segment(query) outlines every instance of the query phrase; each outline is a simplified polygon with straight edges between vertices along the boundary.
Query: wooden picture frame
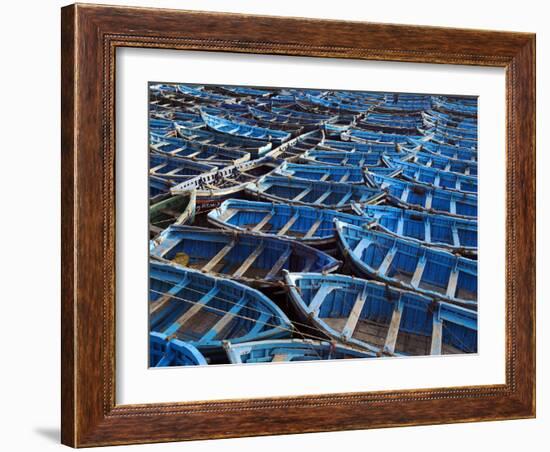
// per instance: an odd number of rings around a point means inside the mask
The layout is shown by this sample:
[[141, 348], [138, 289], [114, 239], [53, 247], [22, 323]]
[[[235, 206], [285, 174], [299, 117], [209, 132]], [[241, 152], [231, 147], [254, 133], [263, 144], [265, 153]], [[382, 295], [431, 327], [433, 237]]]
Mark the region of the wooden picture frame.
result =
[[[62, 8], [62, 443], [75, 447], [189, 440], [493, 420], [528, 418], [535, 417], [535, 34], [306, 19], [152, 9], [83, 5], [76, 4]], [[115, 124], [115, 50], [120, 47], [136, 47], [339, 58], [502, 67], [506, 69], [507, 140], [506, 167], [506, 383], [501, 385], [336, 394], [309, 396], [121, 406], [115, 404]]]

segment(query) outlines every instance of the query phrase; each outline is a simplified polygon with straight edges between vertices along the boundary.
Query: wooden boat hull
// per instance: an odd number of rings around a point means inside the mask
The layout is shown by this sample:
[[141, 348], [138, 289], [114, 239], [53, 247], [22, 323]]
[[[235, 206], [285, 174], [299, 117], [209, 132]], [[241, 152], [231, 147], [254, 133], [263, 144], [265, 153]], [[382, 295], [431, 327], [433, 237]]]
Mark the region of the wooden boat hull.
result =
[[391, 287], [381, 283], [342, 275], [326, 275], [311, 273], [286, 273], [285, 277], [289, 290], [289, 297], [304, 322], [310, 322], [315, 328], [334, 340], [352, 347], [363, 349], [378, 356], [387, 355], [417, 355], [471, 353], [477, 352], [477, 312], [446, 303], [436, 302], [430, 298], [411, 291], [406, 291]]
[[360, 167], [341, 167], [324, 165], [300, 164], [285, 162], [275, 170], [274, 173], [282, 176], [291, 177], [308, 180], [345, 183], [352, 184], [366, 184], [364, 170]]
[[377, 174], [373, 174], [372, 178], [379, 188], [387, 194], [389, 200], [396, 205], [432, 213], [451, 216], [473, 220], [477, 219], [477, 196], [473, 194], [435, 188], [427, 185], [413, 183]]
[[336, 228], [342, 253], [348, 258], [348, 262], [359, 276], [376, 279], [406, 290], [412, 290], [428, 296], [472, 309], [477, 309], [477, 261], [457, 256], [442, 250], [425, 247], [415, 242], [403, 239], [384, 233], [365, 229], [335, 220]]
[[332, 272], [338, 269], [341, 262], [321, 251], [292, 240], [250, 233], [234, 232], [187, 226], [174, 225], [168, 228], [150, 243], [150, 257], [178, 263], [183, 266], [218, 276], [228, 277], [256, 287], [278, 287], [283, 279], [283, 270]]
[[246, 192], [251, 196], [280, 203], [324, 208], [333, 210], [350, 211], [352, 202], [362, 203], [375, 203], [381, 201], [384, 197], [383, 192], [363, 185], [357, 185], [342, 183], [337, 183], [291, 179], [285, 177], [268, 175], [258, 180], [255, 184], [251, 184], [246, 187]]
[[293, 206], [275, 203], [230, 199], [223, 202], [218, 208], [208, 213], [208, 222], [224, 229], [275, 236], [299, 241], [311, 246], [327, 248], [337, 242], [336, 233], [334, 226], [334, 219], [337, 218], [348, 223], [358, 225], [364, 225], [373, 220], [364, 217], [332, 210], [300, 206]]
[[286, 315], [268, 298], [262, 293], [247, 286], [224, 278], [219, 278], [173, 264], [150, 261], [149, 270], [150, 283], [149, 290], [149, 322], [151, 334], [156, 334], [163, 338], [177, 339], [195, 347], [204, 354], [221, 350], [225, 341], [236, 343], [289, 337], [292, 332], [292, 325]]
[[[437, 215], [416, 211], [407, 210], [395, 207], [383, 205], [374, 206], [368, 205], [361, 206], [353, 204], [353, 209], [356, 214], [364, 216], [370, 228], [374, 228], [395, 236], [418, 242], [422, 245], [445, 249], [451, 252], [472, 258], [477, 256], [478, 240], [478, 229], [476, 221], [441, 215]], [[349, 223], [347, 220], [342, 220]]]

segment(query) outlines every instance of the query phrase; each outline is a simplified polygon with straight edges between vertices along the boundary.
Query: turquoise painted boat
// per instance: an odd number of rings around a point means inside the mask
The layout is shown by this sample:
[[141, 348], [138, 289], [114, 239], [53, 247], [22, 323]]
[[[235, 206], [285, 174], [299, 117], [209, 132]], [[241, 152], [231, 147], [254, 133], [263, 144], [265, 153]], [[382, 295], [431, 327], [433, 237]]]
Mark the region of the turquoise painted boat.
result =
[[473, 194], [435, 188], [425, 185], [418, 184], [376, 174], [372, 174], [372, 178], [381, 190], [386, 193], [389, 200], [399, 206], [424, 211], [428, 213], [433, 213], [473, 219], [477, 219], [477, 196]]
[[431, 355], [469, 353], [477, 353], [477, 312], [447, 303], [440, 302], [415, 292], [398, 289], [381, 283], [342, 275], [325, 275], [313, 273], [286, 273], [285, 278], [289, 288], [289, 297], [303, 322], [310, 322], [316, 329], [341, 344], [364, 350], [377, 356], [386, 355]]
[[203, 144], [200, 142], [174, 137], [165, 137], [151, 134], [150, 143], [150, 147], [151, 151], [168, 156], [188, 159], [193, 161], [210, 165], [221, 166], [234, 165], [248, 161], [251, 157], [251, 153], [246, 151], [239, 147], [226, 148], [226, 147], [207, 144]]
[[401, 160], [411, 163], [442, 170], [468, 176], [478, 176], [478, 166], [476, 162], [472, 161], [457, 160], [439, 155], [422, 152], [412, 152]]
[[[149, 267], [149, 327], [152, 334], [156, 334], [156, 339], [176, 339], [194, 347], [206, 355], [209, 351], [222, 350], [224, 340], [234, 343], [290, 337], [293, 330], [292, 324], [280, 308], [262, 293], [247, 286], [228, 279], [219, 278], [176, 265], [151, 261]], [[160, 348], [153, 356], [158, 356], [162, 349]], [[157, 346], [159, 342], [155, 340], [152, 345]]]
[[290, 362], [298, 362], [341, 359], [359, 359], [376, 357], [371, 353], [354, 349], [341, 344], [332, 343], [324, 341], [315, 341], [307, 339], [298, 339], [286, 340], [282, 340], [261, 341], [238, 344], [226, 343], [225, 348], [228, 358], [231, 364], [250, 364]]
[[[409, 240], [416, 241], [423, 245], [433, 247], [445, 249], [455, 253], [469, 257], [476, 257], [478, 247], [478, 230], [477, 221], [449, 216], [430, 214], [424, 212], [403, 209], [385, 205], [361, 205], [353, 204], [354, 213], [365, 217], [370, 227]], [[352, 224], [360, 225], [356, 222], [344, 221]]]
[[401, 161], [389, 157], [388, 162], [394, 168], [401, 170], [400, 177], [412, 182], [431, 186], [436, 188], [476, 194], [478, 190], [477, 177], [464, 175], [445, 171], [440, 169], [425, 166]]
[[325, 253], [294, 240], [287, 240], [279, 237], [190, 226], [172, 225], [150, 242], [150, 256], [156, 259], [171, 262], [212, 275], [231, 278], [256, 287], [278, 287], [283, 279], [282, 270], [332, 272], [338, 269], [341, 262]]
[[352, 184], [366, 184], [364, 169], [360, 167], [347, 167], [323, 165], [303, 164], [289, 163], [285, 161], [275, 170], [273, 174], [300, 179], [319, 181], [336, 182]]
[[361, 226], [370, 223], [372, 219], [339, 211], [303, 206], [296, 206], [267, 202], [259, 202], [235, 199], [230, 199], [225, 201], [217, 208], [208, 213], [208, 222], [223, 229], [269, 235], [296, 240], [311, 246], [324, 247], [336, 243], [336, 232], [334, 226], [334, 219]]
[[415, 291], [431, 297], [473, 309], [477, 309], [477, 261], [454, 255], [448, 252], [427, 247], [415, 242], [384, 233], [366, 229], [335, 220], [335, 224], [342, 253], [347, 257], [353, 269], [359, 276], [376, 279], [403, 289]]
[[290, 133], [278, 130], [257, 127], [216, 116], [207, 113], [203, 110], [201, 110], [201, 116], [208, 127], [218, 132], [245, 138], [250, 138], [270, 142], [284, 142], [290, 139], [292, 135]]
[[364, 152], [354, 151], [350, 152], [342, 151], [329, 151], [313, 149], [305, 152], [300, 158], [299, 161], [312, 164], [321, 165], [330, 165], [339, 167], [343, 166], [356, 167], [360, 168], [365, 166], [374, 167], [385, 166], [384, 159], [382, 158], [388, 154], [375, 150], [368, 152]]
[[196, 129], [189, 129], [176, 125], [177, 134], [182, 138], [204, 145], [214, 145], [220, 147], [239, 150], [250, 153], [252, 157], [257, 158], [263, 156], [272, 149], [272, 143], [265, 141], [255, 139], [236, 136], [210, 130]]
[[303, 180], [272, 175], [266, 175], [254, 183], [249, 184], [246, 188], [246, 192], [251, 196], [265, 200], [294, 205], [301, 205], [336, 210], [351, 210], [351, 202], [361, 203], [376, 203], [382, 201], [385, 195], [380, 190], [362, 185], [356, 185], [345, 183], [340, 183]]

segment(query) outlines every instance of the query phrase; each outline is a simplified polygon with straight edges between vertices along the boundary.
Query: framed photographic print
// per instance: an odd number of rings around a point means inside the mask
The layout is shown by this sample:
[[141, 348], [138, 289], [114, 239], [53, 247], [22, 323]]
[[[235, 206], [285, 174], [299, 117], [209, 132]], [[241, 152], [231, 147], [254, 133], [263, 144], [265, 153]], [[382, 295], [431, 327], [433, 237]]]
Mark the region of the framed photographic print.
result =
[[535, 37], [531, 34], [76, 4], [62, 9], [62, 443], [76, 447], [522, 418], [535, 416]]

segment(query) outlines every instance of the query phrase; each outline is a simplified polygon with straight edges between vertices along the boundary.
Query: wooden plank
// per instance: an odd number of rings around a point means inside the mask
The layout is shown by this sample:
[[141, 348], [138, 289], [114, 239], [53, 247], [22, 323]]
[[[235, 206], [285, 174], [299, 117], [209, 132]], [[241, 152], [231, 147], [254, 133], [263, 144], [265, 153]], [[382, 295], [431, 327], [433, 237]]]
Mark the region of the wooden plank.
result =
[[351, 172], [350, 171], [346, 171], [345, 173], [339, 181], [341, 183], [346, 183], [349, 178], [351, 174]]
[[245, 304], [247, 299], [244, 295], [239, 301], [232, 306], [230, 310], [225, 313], [221, 319], [217, 321], [215, 325], [201, 338], [200, 342], [204, 342], [209, 341], [215, 338], [231, 320], [235, 317]]
[[206, 265], [202, 267], [201, 271], [208, 272], [209, 272], [227, 255], [236, 244], [236, 242], [237, 241], [233, 240], [229, 243], [216, 254]]
[[371, 240], [367, 237], [363, 237], [359, 242], [353, 250], [353, 253], [357, 255], [360, 259], [362, 256], [363, 251], [368, 247], [368, 246], [371, 242]]
[[402, 303], [399, 301], [395, 305], [387, 334], [384, 345], [384, 351], [388, 353], [392, 354], [394, 353], [398, 335], [402, 315], [403, 307]]
[[245, 274], [250, 267], [253, 263], [259, 256], [265, 248], [265, 243], [262, 241], [235, 272], [231, 275], [235, 277], [240, 277]]
[[162, 295], [155, 301], [150, 303], [149, 308], [149, 313], [151, 317], [158, 312], [172, 299], [184, 288], [191, 282], [187, 278], [179, 283], [173, 286], [169, 291]]
[[456, 200], [452, 199], [451, 198], [450, 205], [450, 213], [452, 214], [456, 214]]
[[407, 200], [409, 192], [409, 187], [407, 184], [404, 189], [402, 193], [400, 198], [402, 202], [407, 202]]
[[312, 189], [313, 188], [309, 187], [305, 189], [299, 194], [294, 198], [293, 197], [293, 201], [298, 201], [300, 200], [312, 191]]
[[458, 233], [458, 229], [456, 225], [457, 224], [453, 224], [452, 228], [453, 244], [455, 247], [459, 247], [460, 245], [460, 238]]
[[[213, 287], [210, 291], [201, 297], [199, 301], [193, 303], [189, 308], [186, 312], [185, 312], [175, 321], [162, 333], [169, 335], [176, 333], [186, 323], [194, 316], [206, 305], [216, 296], [219, 291], [218, 287]], [[189, 301], [190, 305], [192, 302]]]
[[288, 354], [275, 354], [271, 362], [284, 362], [288, 361]]
[[304, 239], [310, 238], [313, 237], [313, 236], [319, 227], [322, 222], [322, 217], [319, 217], [313, 224], [304, 236]]
[[350, 189], [344, 196], [337, 204], [337, 207], [340, 207], [346, 203], [352, 197], [353, 193], [352, 189], [351, 191]]
[[425, 205], [425, 209], [429, 210], [432, 207], [433, 193], [432, 191], [428, 191], [426, 196]]
[[427, 260], [425, 256], [422, 256], [419, 260], [417, 264], [416, 268], [411, 281], [411, 285], [415, 288], [418, 288], [419, 283], [420, 283], [425, 266]]
[[282, 254], [266, 276], [265, 279], [268, 280], [273, 278], [281, 269], [290, 256], [292, 252], [292, 251], [291, 247], [288, 247], [283, 254]]
[[330, 188], [324, 192], [314, 203], [316, 205], [322, 204], [326, 198], [328, 198], [332, 192], [332, 188], [331, 190]]
[[433, 355], [441, 355], [442, 351], [442, 330], [443, 322], [434, 315], [433, 318], [433, 329], [432, 334], [430, 354]]
[[334, 290], [342, 287], [327, 283], [323, 283], [318, 290], [309, 305], [310, 310], [316, 315], [322, 303], [328, 294]]
[[293, 225], [298, 219], [299, 218], [299, 214], [297, 211], [287, 222], [279, 231], [277, 234], [279, 236], [284, 235]]
[[350, 338], [353, 334], [358, 322], [360, 314], [362, 310], [366, 300], [367, 296], [366, 291], [366, 285], [359, 294], [356, 299], [353, 307], [349, 315], [344, 327], [342, 331], [342, 335], [346, 338]]
[[255, 226], [252, 229], [253, 232], [257, 232], [261, 230], [269, 221], [273, 216], [273, 212], [268, 212], [260, 222]]
[[386, 273], [390, 267], [393, 260], [397, 252], [397, 247], [395, 244], [388, 252], [385, 257], [378, 269], [378, 273], [382, 276], [386, 274]]
[[459, 271], [455, 268], [454, 268], [450, 275], [448, 284], [446, 294], [449, 297], [453, 297], [454, 299], [455, 295], [457, 286]]
[[426, 217], [424, 221], [424, 241], [428, 243], [431, 243], [431, 224], [428, 217]]
[[404, 225], [405, 220], [403, 211], [401, 209], [400, 214], [400, 216], [397, 223], [396, 234], [401, 236], [403, 235]]

